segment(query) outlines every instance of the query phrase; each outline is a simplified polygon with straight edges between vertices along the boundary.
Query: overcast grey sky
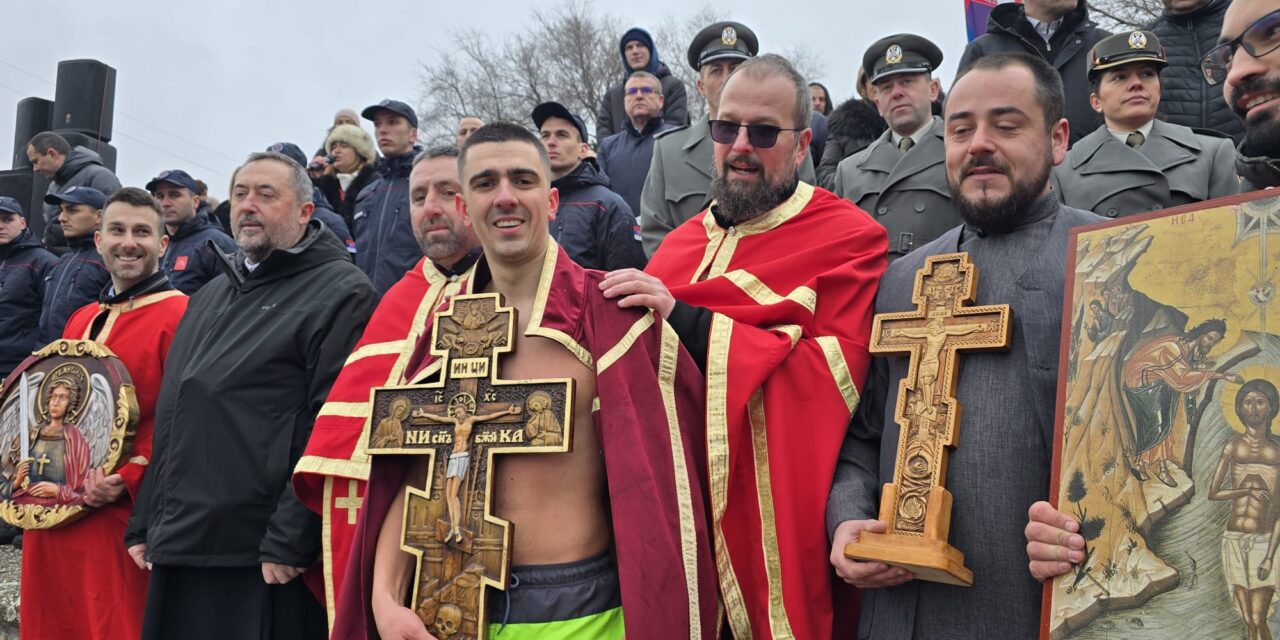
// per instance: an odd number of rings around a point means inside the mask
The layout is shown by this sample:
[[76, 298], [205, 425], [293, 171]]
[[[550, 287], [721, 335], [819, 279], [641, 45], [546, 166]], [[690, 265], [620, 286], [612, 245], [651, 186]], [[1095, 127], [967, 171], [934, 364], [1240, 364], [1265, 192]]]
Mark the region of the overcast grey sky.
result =
[[[454, 2], [394, 0], [359, 3], [316, 0], [187, 2], [47, 0], [28, 2], [6, 0], [2, 12], [7, 33], [0, 40], [0, 169], [10, 169], [16, 102], [30, 95], [52, 99], [58, 61], [93, 57], [117, 68], [114, 144], [119, 151], [118, 172], [123, 184], [140, 186], [163, 169], [183, 168], [210, 184], [212, 194], [223, 198], [231, 171], [246, 154], [282, 140], [293, 141], [309, 152], [319, 146], [336, 108], [360, 108], [389, 96], [417, 103], [419, 63], [435, 61], [436, 49], [448, 49], [454, 30], [481, 28], [497, 37], [518, 32], [534, 6], [555, 7], [554, 2]], [[839, 101], [853, 93], [853, 70], [866, 47], [881, 36], [902, 32], [920, 33], [938, 43], [946, 57], [939, 74], [947, 88], [966, 40], [962, 0], [834, 1], [737, 0], [710, 4], [728, 9], [725, 16], [754, 28], [764, 51], [778, 51], [803, 42], [819, 55], [827, 71], [821, 80]], [[596, 10], [618, 16], [623, 23], [652, 28], [668, 16], [685, 17], [703, 4], [700, 0], [650, 0], [626, 4], [596, 0]], [[683, 64], [684, 52], [658, 52], [669, 63]]]

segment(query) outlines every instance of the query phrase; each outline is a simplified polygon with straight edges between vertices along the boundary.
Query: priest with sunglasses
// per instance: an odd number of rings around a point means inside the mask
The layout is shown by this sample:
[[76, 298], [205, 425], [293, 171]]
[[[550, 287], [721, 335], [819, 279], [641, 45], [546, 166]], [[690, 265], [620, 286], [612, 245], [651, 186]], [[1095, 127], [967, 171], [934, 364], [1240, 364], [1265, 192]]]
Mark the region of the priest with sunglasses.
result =
[[1208, 84], [1221, 86], [1227, 104], [1244, 123], [1245, 135], [1237, 148], [1236, 169], [1242, 180], [1241, 191], [1246, 192], [1280, 185], [1280, 50], [1280, 0], [1236, 0], [1226, 11], [1218, 46], [1208, 52], [1201, 60], [1201, 67]]
[[669, 233], [645, 269], [614, 271], [600, 284], [606, 297], [618, 299], [621, 307], [648, 306], [666, 318], [705, 373], [707, 465], [716, 559], [727, 627], [734, 638], [831, 637], [834, 616], [855, 616], [856, 604], [837, 606], [824, 551], [827, 546], [824, 488], [829, 487], [851, 412], [857, 405], [870, 360], [867, 348], [877, 281], [886, 268], [886, 230], [852, 204], [797, 177], [811, 140], [808, 84], [785, 58], [764, 54], [740, 64], [726, 82], [708, 132], [714, 145], [709, 207]]

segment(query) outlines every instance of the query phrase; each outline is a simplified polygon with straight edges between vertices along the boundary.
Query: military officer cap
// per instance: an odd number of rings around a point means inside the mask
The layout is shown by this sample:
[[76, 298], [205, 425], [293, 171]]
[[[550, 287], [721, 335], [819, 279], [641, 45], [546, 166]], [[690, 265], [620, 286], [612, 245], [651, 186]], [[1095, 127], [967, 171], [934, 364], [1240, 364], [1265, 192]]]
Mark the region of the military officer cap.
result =
[[904, 73], [928, 73], [938, 68], [943, 60], [943, 54], [937, 45], [925, 38], [912, 34], [896, 34], [878, 40], [869, 47], [863, 56], [863, 67], [870, 76], [870, 82], [874, 83], [887, 76]]
[[1088, 66], [1088, 76], [1091, 80], [1096, 73], [1122, 65], [1138, 62], [1153, 62], [1159, 69], [1168, 65], [1164, 49], [1156, 35], [1150, 31], [1136, 30], [1135, 31], [1118, 33], [1100, 40], [1090, 51]]
[[715, 23], [705, 28], [696, 35], [687, 53], [689, 65], [696, 71], [705, 63], [715, 60], [730, 58], [744, 60], [754, 57], [758, 52], [758, 38], [750, 28], [738, 22], [725, 21]]

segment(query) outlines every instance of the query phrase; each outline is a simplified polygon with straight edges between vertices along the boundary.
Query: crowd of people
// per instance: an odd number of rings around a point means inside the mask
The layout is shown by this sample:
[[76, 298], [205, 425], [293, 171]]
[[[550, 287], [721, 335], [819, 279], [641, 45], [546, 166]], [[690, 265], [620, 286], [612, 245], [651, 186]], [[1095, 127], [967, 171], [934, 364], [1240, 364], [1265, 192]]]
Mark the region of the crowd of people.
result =
[[[517, 313], [514, 350], [503, 361], [503, 378], [572, 378], [576, 385], [571, 453], [496, 462], [494, 514], [513, 523], [511, 586], [488, 607], [489, 638], [959, 638], [1039, 636], [1041, 583], [1085, 559], [1078, 521], [1048, 505], [1068, 229], [1079, 225], [1280, 185], [1280, 0], [1165, 0], [1166, 13], [1149, 28], [1110, 34], [1096, 27], [1083, 0], [1029, 0], [996, 6], [985, 32], [962, 51], [945, 53], [924, 34], [894, 34], [872, 41], [848, 69], [858, 94], [839, 103], [739, 22], [711, 23], [690, 42], [685, 61], [697, 72], [696, 87], [682, 85], [643, 28], [626, 30], [618, 45], [627, 75], [606, 93], [593, 124], [556, 101], [534, 105], [526, 123], [460, 118], [453, 143], [423, 147], [416, 110], [396, 98], [337, 112], [320, 149], [309, 155], [289, 141], [253, 153], [234, 171], [225, 203], [182, 168], [160, 172], [142, 188], [123, 186], [94, 153], [47, 131], [30, 139], [25, 154], [50, 184], [43, 212], [0, 196], [0, 375], [14, 371], [32, 351], [57, 338], [98, 340], [125, 362], [137, 389], [141, 417], [127, 465], [110, 474], [91, 474], [76, 498], [96, 511], [65, 528], [25, 531], [20, 629], [29, 638], [434, 638], [443, 628], [409, 601], [416, 559], [400, 547], [406, 486], [419, 486], [428, 462], [368, 455], [373, 388], [425, 382], [441, 375], [429, 342], [435, 312], [460, 293], [498, 292]], [[964, 438], [949, 460], [950, 538], [978, 579], [968, 589], [920, 580], [904, 568], [846, 558], [843, 549], [865, 532], [885, 532], [879, 501], [898, 459], [897, 398], [909, 358], [868, 354], [873, 314], [912, 310], [913, 281], [928, 256], [965, 251], [981, 274], [975, 303], [1012, 306], [1013, 347], [969, 357], [957, 388]], [[935, 70], [956, 52], [961, 69], [945, 93]], [[707, 113], [689, 113], [688, 90], [704, 96]], [[26, 223], [37, 214], [48, 224], [38, 239]]]

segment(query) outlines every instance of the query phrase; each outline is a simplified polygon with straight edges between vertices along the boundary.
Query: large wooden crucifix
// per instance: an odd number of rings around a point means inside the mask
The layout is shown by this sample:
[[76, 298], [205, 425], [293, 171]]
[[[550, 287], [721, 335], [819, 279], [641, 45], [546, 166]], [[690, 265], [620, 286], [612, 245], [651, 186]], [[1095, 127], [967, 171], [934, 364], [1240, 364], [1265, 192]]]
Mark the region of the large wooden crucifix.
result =
[[411, 477], [406, 492], [401, 549], [418, 557], [410, 607], [436, 637], [462, 640], [487, 637], [486, 586], [506, 590], [514, 526], [490, 513], [496, 454], [569, 452], [572, 439], [573, 379], [506, 381], [498, 377], [498, 356], [514, 349], [515, 310], [502, 306], [498, 293], [454, 296], [448, 309], [435, 314], [430, 352], [442, 360], [439, 379], [422, 385], [374, 389], [369, 453], [426, 455], [428, 459], [424, 490], [414, 487], [420, 480]]
[[945, 488], [948, 448], [956, 445], [962, 408], [955, 397], [957, 356], [959, 351], [1003, 350], [1009, 345], [1010, 309], [1008, 305], [970, 306], [976, 293], [977, 273], [966, 252], [931, 256], [917, 273], [912, 299], [916, 310], [876, 315], [872, 326], [870, 352], [878, 354], [909, 354], [908, 373], [899, 385], [895, 416], [900, 432], [894, 482], [884, 485], [878, 517], [889, 525], [886, 533], [860, 532], [858, 541], [845, 546], [845, 556], [858, 560], [881, 562], [911, 570], [918, 579], [965, 586], [972, 586], [972, 572], [964, 566], [964, 554], [948, 543], [952, 496]]

